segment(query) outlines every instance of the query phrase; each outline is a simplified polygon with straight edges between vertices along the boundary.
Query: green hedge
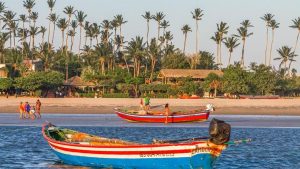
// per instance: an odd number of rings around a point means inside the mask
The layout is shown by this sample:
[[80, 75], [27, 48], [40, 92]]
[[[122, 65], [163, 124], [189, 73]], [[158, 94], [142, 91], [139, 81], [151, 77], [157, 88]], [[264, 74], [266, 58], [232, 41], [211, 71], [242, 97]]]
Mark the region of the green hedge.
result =
[[102, 97], [105, 98], [129, 98], [129, 94], [127, 93], [106, 93], [105, 95], [104, 93]]

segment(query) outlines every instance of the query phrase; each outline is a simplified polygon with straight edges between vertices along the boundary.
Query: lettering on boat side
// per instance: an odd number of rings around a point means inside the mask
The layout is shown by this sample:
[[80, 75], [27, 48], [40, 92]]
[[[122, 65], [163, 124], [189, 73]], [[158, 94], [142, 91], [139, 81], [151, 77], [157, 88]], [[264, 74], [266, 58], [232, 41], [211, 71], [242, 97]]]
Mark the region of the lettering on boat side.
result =
[[221, 153], [221, 150], [217, 149], [218, 148], [203, 147], [197, 147], [196, 149], [192, 150], [192, 154], [203, 153], [204, 152], [208, 152], [213, 154], [217, 154]]
[[174, 157], [174, 154], [172, 153], [168, 153], [170, 154], [140, 154], [140, 157], [144, 158], [155, 157]]

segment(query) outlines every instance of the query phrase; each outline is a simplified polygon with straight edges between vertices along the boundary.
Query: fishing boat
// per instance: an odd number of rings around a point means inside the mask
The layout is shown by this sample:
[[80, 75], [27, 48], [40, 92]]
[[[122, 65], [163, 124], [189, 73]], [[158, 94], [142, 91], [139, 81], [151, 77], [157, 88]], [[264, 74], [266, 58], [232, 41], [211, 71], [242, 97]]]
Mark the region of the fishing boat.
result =
[[58, 127], [50, 123], [45, 123], [42, 128], [42, 133], [45, 139], [58, 157], [66, 164], [102, 168], [127, 169], [200, 169], [212, 168], [215, 161], [221, 154], [222, 151], [227, 148], [230, 137], [230, 125], [222, 121], [212, 120], [210, 127], [210, 137], [194, 138], [171, 140], [153, 140], [153, 142], [148, 144], [126, 141], [119, 139], [112, 139], [88, 134], [73, 130]]
[[212, 104], [206, 104], [206, 109], [192, 110], [194, 111], [184, 112], [173, 112], [169, 114], [171, 115], [166, 116], [164, 111], [147, 111], [147, 112], [143, 110], [126, 110], [118, 108], [115, 108], [115, 113], [121, 118], [131, 122], [136, 122], [157, 123], [176, 123], [189, 122], [202, 121], [206, 121], [209, 117], [210, 113], [214, 111], [214, 108]]

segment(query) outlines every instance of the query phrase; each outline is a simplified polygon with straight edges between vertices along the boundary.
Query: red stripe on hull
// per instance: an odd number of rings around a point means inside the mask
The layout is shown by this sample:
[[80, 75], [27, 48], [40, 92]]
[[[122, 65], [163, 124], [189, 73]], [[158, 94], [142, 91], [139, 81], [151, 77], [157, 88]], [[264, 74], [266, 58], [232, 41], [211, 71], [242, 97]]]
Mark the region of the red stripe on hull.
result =
[[[137, 115], [129, 114], [117, 111], [116, 110], [117, 115], [123, 119], [131, 121], [141, 122], [156, 123], [165, 123], [166, 121], [166, 116], [160, 115], [161, 116], [155, 115]], [[167, 120], [169, 124], [170, 123], [176, 123], [185, 122], [200, 121], [207, 120], [209, 116], [209, 112], [203, 112], [203, 113], [187, 115], [182, 115], [168, 116]]]
[[51, 146], [59, 150], [61, 150], [76, 153], [81, 153], [94, 154], [98, 154], [115, 155], [131, 155], [148, 154], [170, 154], [187, 153], [191, 153], [192, 151], [192, 149], [173, 150], [169, 150], [153, 151], [118, 151], [109, 151], [109, 148], [108, 151], [104, 151], [86, 150], [81, 150], [68, 148], [57, 146], [53, 144], [49, 143]]

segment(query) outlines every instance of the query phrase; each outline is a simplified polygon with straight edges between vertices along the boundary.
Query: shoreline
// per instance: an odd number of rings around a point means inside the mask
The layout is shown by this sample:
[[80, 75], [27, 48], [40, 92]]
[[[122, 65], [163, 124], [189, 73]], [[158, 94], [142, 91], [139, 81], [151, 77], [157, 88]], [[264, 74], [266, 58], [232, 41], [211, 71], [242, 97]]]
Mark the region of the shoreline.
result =
[[[199, 108], [199, 106], [204, 106], [209, 103], [213, 104], [216, 108], [216, 111], [212, 114], [221, 115], [273, 115], [296, 116], [300, 116], [300, 99], [243, 99], [239, 100], [231, 99], [151, 99], [151, 105], [156, 107], [155, 110], [162, 110], [163, 112], [163, 104], [168, 103], [170, 104], [171, 111], [179, 111], [177, 110], [187, 111]], [[113, 114], [114, 112], [113, 108], [118, 107], [128, 107], [135, 109], [139, 107], [138, 105], [140, 100], [139, 98], [39, 98], [42, 103], [42, 114]], [[0, 113], [18, 113], [18, 106], [21, 101], [27, 101], [33, 105], [38, 98], [32, 98], [22, 97], [16, 98], [10, 97], [12, 98], [0, 98]], [[156, 106], [161, 104], [162, 106]]]

